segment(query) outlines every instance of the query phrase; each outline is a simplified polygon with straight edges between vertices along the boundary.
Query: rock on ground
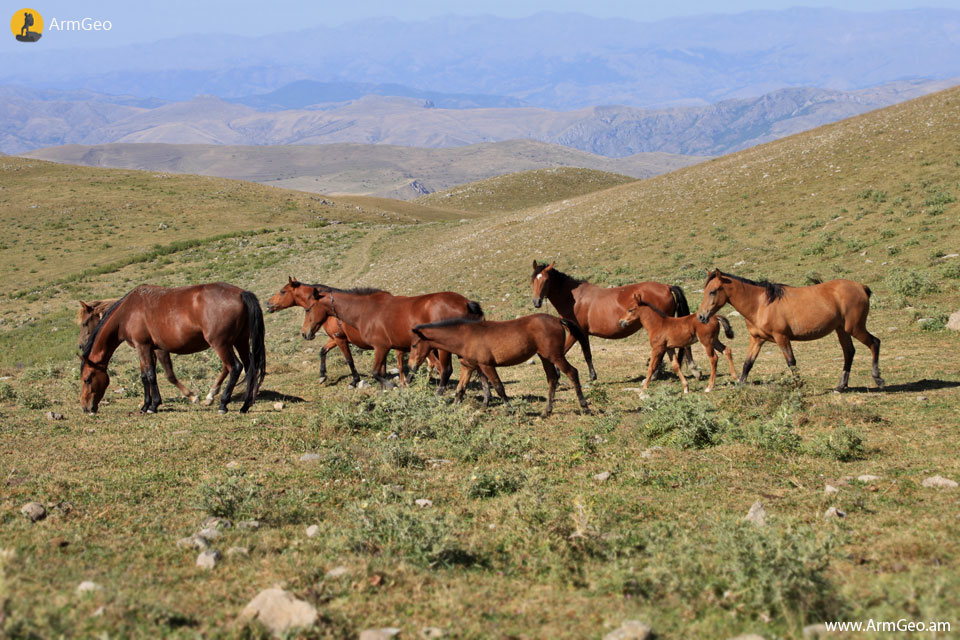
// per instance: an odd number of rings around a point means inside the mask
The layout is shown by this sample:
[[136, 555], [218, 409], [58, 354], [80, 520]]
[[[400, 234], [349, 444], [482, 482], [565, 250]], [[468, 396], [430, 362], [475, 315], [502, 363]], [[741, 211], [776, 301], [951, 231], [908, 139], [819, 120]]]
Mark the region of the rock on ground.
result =
[[197, 558], [196, 563], [197, 566], [205, 569], [213, 569], [222, 557], [220, 551], [213, 549], [208, 549], [200, 553]]
[[760, 501], [756, 501], [751, 507], [744, 519], [759, 527], [765, 526], [766, 513], [765, 509]]
[[301, 462], [311, 462], [316, 461], [320, 459], [320, 455], [313, 453], [306, 453], [301, 456], [300, 459]]
[[33, 522], [37, 522], [46, 518], [47, 514], [46, 510], [43, 505], [37, 502], [29, 502], [21, 507], [21, 514], [28, 518]]
[[212, 542], [221, 536], [221, 532], [215, 528], [203, 528], [197, 535], [203, 538], [208, 542]]
[[663, 452], [663, 448], [659, 446], [653, 446], [641, 452], [640, 457], [643, 458], [652, 458], [659, 455]]
[[414, 501], [416, 505], [421, 508], [426, 508], [434, 506], [432, 500], [424, 498], [421, 498]]
[[867, 474], [864, 474], [857, 477], [858, 481], [865, 484], [875, 482], [881, 479], [879, 476]]
[[593, 476], [593, 479], [601, 483], [607, 481], [611, 477], [611, 473], [608, 471], [604, 471]]
[[732, 640], [765, 640], [765, 638], [758, 634], [748, 633], [750, 634], [743, 634], [731, 639]]
[[83, 581], [77, 586], [76, 591], [79, 594], [94, 592], [102, 590], [102, 587], [96, 583], [91, 581]]
[[244, 521], [239, 521], [237, 524], [238, 529], [242, 529], [257, 530], [260, 528], [260, 522], [257, 520], [246, 520]]
[[205, 551], [209, 546], [207, 540], [199, 534], [194, 534], [192, 535], [178, 540], [176, 544], [178, 548], [191, 548], [195, 547]]
[[310, 538], [316, 537], [319, 533], [320, 529], [318, 525], [314, 524], [306, 528], [306, 536]]
[[619, 628], [605, 635], [602, 640], [650, 640], [653, 636], [652, 628], [648, 624], [635, 620], [628, 620], [623, 622]]
[[830, 506], [824, 514], [824, 519], [841, 519], [846, 517], [846, 513], [834, 506]]
[[946, 328], [950, 330], [960, 331], [960, 310], [950, 315]]
[[318, 617], [316, 608], [308, 602], [298, 599], [291, 594], [279, 588], [271, 588], [262, 591], [249, 602], [241, 612], [238, 618], [239, 624], [246, 624], [256, 620], [276, 636], [280, 636], [292, 629], [312, 627], [316, 622]]
[[402, 629], [390, 627], [387, 628], [362, 630], [359, 635], [359, 640], [389, 640], [400, 633]]
[[828, 496], [838, 494], [840, 489], [830, 484], [826, 484], [824, 491], [824, 495]]
[[349, 574], [349, 569], [344, 566], [338, 566], [326, 572], [325, 577], [328, 578], [338, 578]]
[[928, 477], [922, 482], [922, 486], [930, 488], [942, 488], [949, 489], [958, 487], [958, 483], [950, 479], [938, 475], [936, 476]]
[[203, 522], [202, 527], [204, 529], [227, 529], [232, 527], [233, 525], [231, 521], [227, 519], [218, 517], [209, 517]]

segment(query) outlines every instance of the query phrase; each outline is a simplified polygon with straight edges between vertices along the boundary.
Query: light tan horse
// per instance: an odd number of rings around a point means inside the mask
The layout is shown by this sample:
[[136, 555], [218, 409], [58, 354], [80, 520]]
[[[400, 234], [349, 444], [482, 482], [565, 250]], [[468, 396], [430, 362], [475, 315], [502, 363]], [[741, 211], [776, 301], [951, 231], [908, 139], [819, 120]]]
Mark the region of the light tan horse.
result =
[[697, 314], [701, 322], [705, 322], [717, 311], [729, 302], [744, 318], [750, 335], [749, 353], [744, 363], [739, 382], [744, 382], [765, 341], [774, 341], [779, 346], [789, 367], [793, 369], [796, 365], [791, 342], [816, 340], [836, 331], [844, 356], [842, 378], [834, 391], [840, 392], [847, 388], [851, 366], [855, 351], [851, 336], [870, 348], [872, 355], [872, 376], [878, 388], [884, 385], [879, 369], [880, 340], [866, 330], [871, 290], [867, 286], [850, 280], [840, 279], [803, 287], [795, 287], [769, 282], [757, 282], [722, 272], [718, 269], [708, 272], [703, 298]]
[[716, 381], [718, 358], [717, 351], [724, 353], [729, 364], [732, 378], [737, 377], [732, 356], [732, 349], [718, 340], [721, 324], [727, 338], [734, 339], [734, 333], [727, 319], [715, 314], [705, 323], [700, 322], [698, 318], [691, 314], [680, 318], [667, 316], [664, 312], [654, 306], [643, 301], [639, 294], [635, 294], [636, 305], [619, 321], [620, 327], [627, 328], [639, 321], [648, 333], [651, 347], [651, 357], [647, 376], [643, 383], [642, 388], [647, 390], [656, 366], [666, 351], [674, 371], [683, 385], [684, 393], [689, 391], [686, 378], [683, 376], [675, 350], [688, 347], [698, 341], [703, 345], [711, 364], [711, 372], [709, 382], [705, 392], [711, 392]]

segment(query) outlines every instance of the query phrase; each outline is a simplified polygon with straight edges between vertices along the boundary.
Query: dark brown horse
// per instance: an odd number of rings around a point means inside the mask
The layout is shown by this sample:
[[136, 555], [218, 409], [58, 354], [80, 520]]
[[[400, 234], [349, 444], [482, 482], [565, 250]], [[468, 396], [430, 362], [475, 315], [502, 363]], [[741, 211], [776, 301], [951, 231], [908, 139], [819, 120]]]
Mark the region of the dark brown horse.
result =
[[123, 341], [135, 348], [139, 356], [144, 395], [143, 413], [155, 413], [161, 402], [155, 371], [156, 350], [181, 354], [196, 353], [213, 347], [229, 372], [227, 384], [220, 399], [219, 411], [224, 414], [242, 369], [246, 370], [247, 385], [241, 412], [246, 412], [255, 399], [265, 372], [264, 325], [259, 302], [253, 293], [225, 283], [208, 284], [173, 288], [142, 285], [129, 292], [106, 310], [81, 352], [81, 404], [85, 412], [95, 413], [109, 383], [107, 366], [115, 351]]
[[795, 287], [769, 282], [757, 282], [715, 270], [708, 272], [703, 299], [698, 311], [699, 318], [703, 323], [728, 302], [744, 317], [750, 336], [749, 352], [738, 382], [744, 382], [765, 341], [774, 341], [779, 346], [789, 367], [793, 370], [796, 364], [791, 342], [816, 340], [836, 331], [844, 356], [842, 379], [834, 391], [840, 392], [847, 388], [851, 366], [855, 351], [851, 336], [868, 346], [872, 353], [872, 375], [877, 386], [883, 387], [878, 364], [880, 340], [868, 332], [866, 327], [871, 291], [867, 286], [850, 280], [840, 279], [803, 287]]
[[[79, 301], [81, 308], [78, 315], [78, 322], [80, 326], [78, 341], [78, 347], [81, 351], [108, 308], [118, 301], [118, 299], [109, 299], [89, 302]], [[194, 403], [198, 402], [197, 396], [176, 377], [169, 352], [161, 350], [155, 350], [156, 359], [165, 373], [166, 379], [180, 390], [183, 396]], [[204, 404], [210, 404], [228, 374], [228, 370], [225, 366], [204, 400]]]
[[732, 356], [732, 350], [718, 339], [721, 324], [728, 339], [734, 339], [734, 333], [727, 319], [715, 314], [707, 323], [700, 322], [698, 318], [692, 314], [680, 318], [667, 316], [663, 311], [643, 301], [639, 295], [635, 295], [636, 306], [630, 310], [618, 323], [625, 328], [639, 321], [648, 333], [652, 352], [648, 373], [641, 388], [647, 389], [652, 378], [656, 364], [667, 351], [673, 368], [681, 382], [685, 393], [689, 391], [687, 382], [682, 373], [675, 349], [687, 347], [698, 341], [703, 345], [711, 364], [711, 373], [706, 392], [711, 392], [716, 380], [718, 358], [716, 351], [724, 353], [729, 364], [732, 378], [737, 377]]
[[[578, 324], [585, 334], [610, 339], [626, 338], [642, 328], [639, 323], [624, 328], [619, 325], [619, 320], [634, 303], [634, 294], [640, 294], [643, 300], [658, 307], [669, 315], [685, 316], [690, 313], [686, 298], [681, 288], [651, 281], [617, 287], [602, 287], [572, 277], [556, 269], [554, 263], [542, 264], [534, 261], [531, 279], [534, 308], [540, 308], [544, 297], [550, 300], [561, 316]], [[591, 380], [596, 380], [596, 375], [591, 358], [585, 351], [584, 355], [589, 369]], [[572, 334], [567, 337], [565, 348], [568, 352], [575, 340]], [[688, 347], [684, 354], [693, 369], [692, 355]]]
[[[422, 361], [427, 350], [433, 348], [451, 352], [459, 356], [461, 365], [461, 375], [456, 395], [456, 401], [462, 400], [466, 386], [473, 372], [477, 370], [492, 384], [504, 402], [509, 401], [495, 367], [516, 365], [527, 361], [535, 354], [539, 355], [548, 383], [547, 404], [542, 414], [545, 418], [551, 413], [558, 379], [557, 369], [571, 380], [583, 412], [590, 412], [581, 389], [578, 372], [566, 359], [564, 345], [566, 337], [565, 326], [581, 345], [585, 354], [589, 354], [589, 344], [586, 336], [574, 322], [545, 314], [534, 314], [508, 321], [490, 321], [460, 318], [416, 326], [413, 331], [421, 339], [415, 344], [418, 360]], [[489, 402], [489, 385], [484, 382], [484, 408]]]
[[[396, 349], [400, 362], [410, 349], [416, 336], [411, 332], [414, 326], [458, 317], [483, 318], [483, 312], [480, 304], [454, 292], [433, 293], [417, 296], [395, 296], [389, 293], [373, 289], [360, 289], [323, 292], [313, 289], [313, 302], [306, 311], [302, 332], [304, 339], [313, 339], [317, 331], [331, 316], [356, 329], [360, 340], [374, 349], [373, 377], [385, 388], [391, 385], [386, 377], [385, 361], [389, 350]], [[441, 373], [438, 391], [442, 393], [452, 372], [450, 352], [439, 351], [437, 355]], [[407, 384], [407, 379], [401, 374], [400, 385]]]

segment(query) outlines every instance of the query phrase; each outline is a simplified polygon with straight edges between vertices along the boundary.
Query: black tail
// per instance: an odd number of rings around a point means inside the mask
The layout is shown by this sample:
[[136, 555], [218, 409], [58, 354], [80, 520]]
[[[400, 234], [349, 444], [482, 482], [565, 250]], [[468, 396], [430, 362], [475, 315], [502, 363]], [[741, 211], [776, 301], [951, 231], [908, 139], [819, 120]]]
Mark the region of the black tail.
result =
[[872, 295], [872, 291], [868, 286], [864, 285], [863, 286], [863, 287], [865, 291], [868, 298], [869, 299]]
[[722, 327], [727, 338], [732, 339], [735, 337], [731, 326], [725, 316], [716, 315], [717, 318], [722, 326]]
[[675, 316], [678, 317], [683, 317], [691, 314], [688, 303], [683, 290], [678, 286], [674, 285], [669, 287], [670, 291], [674, 298], [676, 303]]
[[243, 407], [248, 408], [255, 400], [265, 375], [266, 366], [264, 337], [265, 333], [263, 315], [258, 298], [252, 292], [243, 291], [241, 296], [248, 315], [248, 323], [250, 347], [250, 356], [248, 369], [246, 373], [246, 379], [247, 383]]
[[468, 301], [466, 308], [469, 315], [483, 317], [484, 313], [479, 303], [471, 300], [472, 301]]
[[591, 349], [587, 337], [576, 322], [561, 317], [560, 321], [562, 325], [566, 327], [579, 343], [582, 349], [584, 357], [588, 363], [592, 361]]

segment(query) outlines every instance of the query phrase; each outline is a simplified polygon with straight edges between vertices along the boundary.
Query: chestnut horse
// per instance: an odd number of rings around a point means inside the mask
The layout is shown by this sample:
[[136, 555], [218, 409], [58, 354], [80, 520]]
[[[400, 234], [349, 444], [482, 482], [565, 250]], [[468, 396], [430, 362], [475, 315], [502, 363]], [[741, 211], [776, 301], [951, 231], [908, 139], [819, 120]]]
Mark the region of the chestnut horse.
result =
[[[541, 308], [544, 296], [551, 302], [561, 316], [578, 324], [585, 334], [610, 339], [626, 338], [642, 328], [639, 323], [623, 328], [618, 321], [634, 303], [634, 294], [640, 294], [646, 302], [656, 306], [671, 315], [684, 316], [690, 313], [686, 298], [681, 288], [650, 281], [618, 287], [602, 287], [572, 277], [556, 269], [554, 261], [548, 265], [534, 261], [531, 279], [534, 308]], [[597, 378], [591, 357], [586, 351], [584, 355], [589, 369], [591, 381]], [[685, 357], [697, 374], [690, 349], [687, 348], [681, 358]], [[569, 351], [575, 340], [572, 334], [567, 337], [565, 350]]]
[[[331, 317], [357, 330], [358, 339], [374, 349], [373, 377], [385, 388], [392, 386], [386, 377], [385, 361], [389, 350], [396, 349], [401, 365], [415, 338], [412, 330], [414, 326], [457, 317], [483, 318], [483, 312], [480, 304], [454, 292], [433, 293], [417, 296], [396, 296], [376, 289], [332, 290], [324, 292], [313, 288], [313, 301], [307, 309], [302, 329], [303, 339], [312, 340], [319, 329]], [[446, 351], [438, 351], [437, 358], [441, 373], [438, 392], [443, 393], [452, 372], [451, 355]], [[405, 385], [408, 381], [401, 373], [400, 384]]]
[[654, 373], [655, 365], [667, 351], [674, 370], [683, 385], [684, 393], [689, 391], [687, 382], [681, 372], [675, 349], [687, 347], [698, 341], [703, 345], [711, 364], [711, 372], [709, 382], [705, 392], [711, 392], [716, 379], [718, 359], [716, 351], [724, 353], [729, 364], [732, 378], [737, 376], [733, 361], [731, 349], [718, 340], [721, 324], [727, 338], [734, 339], [734, 333], [727, 319], [719, 315], [715, 315], [706, 323], [700, 322], [698, 318], [692, 314], [679, 318], [668, 316], [658, 308], [642, 300], [641, 296], [634, 294], [636, 304], [619, 322], [621, 327], [626, 328], [639, 321], [648, 333], [652, 352], [649, 369], [641, 388], [647, 389]]
[[[89, 302], [79, 301], [81, 308], [78, 315], [78, 322], [80, 326], [80, 331], [78, 339], [78, 348], [82, 350], [93, 331], [99, 323], [104, 312], [119, 299], [108, 299]], [[179, 381], [175, 374], [169, 352], [157, 349], [155, 353], [157, 360], [164, 372], [167, 380], [181, 391], [182, 395], [193, 403], [198, 403], [197, 397], [192, 391]], [[205, 399], [203, 403], [209, 405], [218, 391], [223, 381], [228, 374], [228, 369], [224, 367]]]
[[880, 340], [867, 331], [866, 326], [871, 290], [865, 285], [850, 280], [838, 279], [809, 286], [795, 287], [765, 281], [757, 282], [722, 272], [718, 268], [708, 272], [703, 298], [697, 316], [703, 323], [728, 302], [744, 317], [750, 336], [750, 347], [738, 382], [744, 382], [765, 341], [774, 341], [779, 346], [791, 371], [796, 365], [791, 340], [806, 341], [818, 339], [836, 331], [844, 356], [842, 377], [835, 391], [840, 392], [847, 388], [851, 366], [855, 351], [851, 336], [868, 346], [872, 353], [872, 376], [877, 386], [882, 387], [884, 383], [879, 370], [879, 358]]
[[[352, 380], [349, 386], [356, 387], [360, 380], [350, 348], [351, 343], [362, 350], [372, 350], [372, 346], [364, 342], [356, 328], [339, 320], [331, 315], [322, 326], [330, 339], [320, 351], [320, 383], [326, 382], [326, 355], [335, 346], [339, 347], [351, 371]], [[266, 302], [267, 311], [271, 313], [294, 306], [298, 306], [307, 309], [313, 302], [313, 290], [341, 292], [346, 291], [321, 284], [305, 284], [288, 275], [288, 283], [283, 286], [280, 291]], [[398, 368], [403, 376], [405, 365], [402, 352], [397, 350]], [[442, 369], [434, 353], [430, 355], [431, 364], [440, 374]], [[379, 292], [380, 290], [371, 289], [368, 291]]]
[[[454, 353], [460, 357], [461, 374], [456, 394], [456, 401], [461, 401], [467, 384], [473, 372], [477, 370], [494, 386], [505, 404], [509, 400], [496, 370], [497, 366], [513, 366], [527, 361], [535, 354], [539, 355], [548, 383], [547, 405], [541, 415], [545, 417], [551, 413], [558, 379], [557, 369], [571, 380], [584, 413], [589, 413], [589, 408], [581, 389], [578, 372], [566, 359], [564, 346], [567, 328], [588, 355], [590, 347], [586, 336], [575, 322], [540, 313], [506, 321], [490, 321], [460, 318], [415, 326], [413, 332], [421, 339], [415, 343], [415, 351], [421, 363], [428, 349], [435, 348]], [[484, 381], [484, 408], [488, 405], [490, 393], [488, 384]]]
[[161, 402], [155, 371], [156, 350], [181, 354], [195, 353], [213, 347], [230, 375], [220, 400], [219, 412], [224, 414], [242, 369], [246, 369], [247, 386], [241, 413], [246, 412], [255, 399], [265, 374], [264, 324], [259, 302], [253, 293], [225, 283], [213, 283], [175, 288], [142, 285], [132, 290], [106, 310], [80, 353], [82, 386], [81, 403], [84, 412], [95, 413], [109, 383], [107, 367], [112, 355], [123, 341], [136, 348], [140, 361], [141, 378], [144, 388], [144, 402], [141, 412], [155, 413]]

